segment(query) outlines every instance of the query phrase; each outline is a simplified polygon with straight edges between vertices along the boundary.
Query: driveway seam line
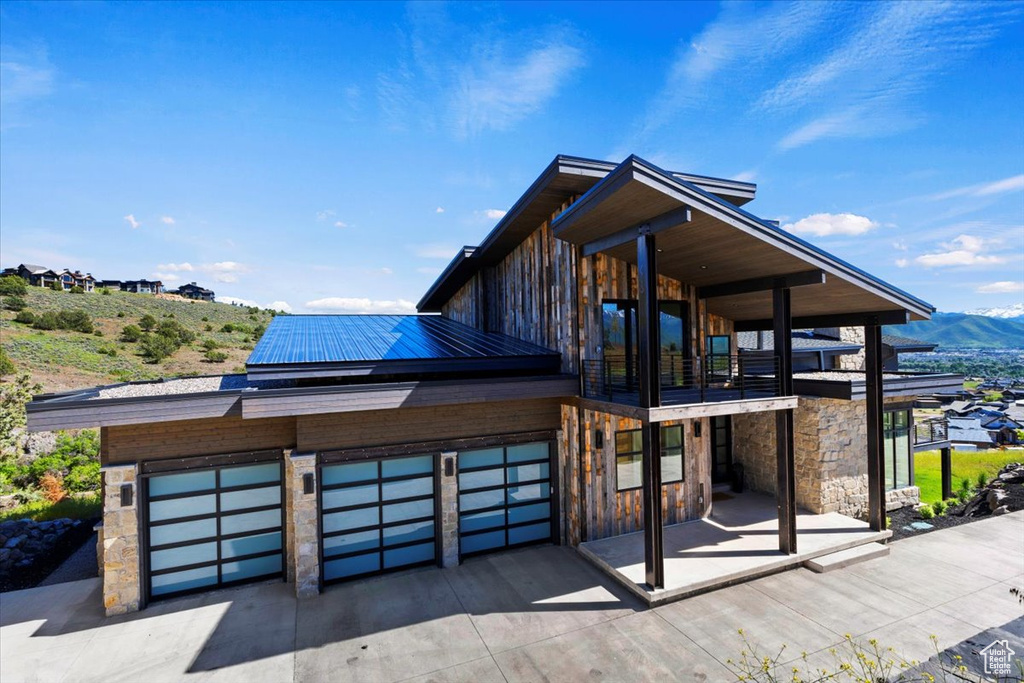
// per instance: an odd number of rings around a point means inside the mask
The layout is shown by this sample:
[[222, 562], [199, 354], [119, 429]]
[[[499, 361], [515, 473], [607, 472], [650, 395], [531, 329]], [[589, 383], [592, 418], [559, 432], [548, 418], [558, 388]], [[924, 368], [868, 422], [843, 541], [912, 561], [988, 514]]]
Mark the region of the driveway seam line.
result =
[[469, 621], [485, 649], [504, 679], [508, 683], [508, 679], [504, 672], [494, 657], [494, 654], [478, 628], [469, 612], [458, 593], [452, 584], [447, 573], [443, 567], [441, 571], [446, 583], [459, 604], [463, 612]]

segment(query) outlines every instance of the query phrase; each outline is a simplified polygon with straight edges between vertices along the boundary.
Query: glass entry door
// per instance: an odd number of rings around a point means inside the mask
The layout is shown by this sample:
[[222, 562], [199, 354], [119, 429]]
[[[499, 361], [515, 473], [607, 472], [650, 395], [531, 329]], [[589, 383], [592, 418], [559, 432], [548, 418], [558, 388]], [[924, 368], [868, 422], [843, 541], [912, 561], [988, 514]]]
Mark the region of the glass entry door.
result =
[[712, 471], [712, 484], [729, 483], [732, 477], [732, 453], [731, 416], [717, 416], [711, 418]]

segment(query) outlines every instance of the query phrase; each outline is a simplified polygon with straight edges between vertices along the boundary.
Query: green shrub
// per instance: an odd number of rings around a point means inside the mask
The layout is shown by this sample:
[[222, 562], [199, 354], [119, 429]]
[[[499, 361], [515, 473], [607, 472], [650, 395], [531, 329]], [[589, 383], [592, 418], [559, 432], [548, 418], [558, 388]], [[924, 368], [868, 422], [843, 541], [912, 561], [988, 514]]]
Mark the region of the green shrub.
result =
[[212, 351], [220, 348], [219, 343], [212, 339], [206, 339], [201, 344], [202, 348], [208, 351]]
[[22, 296], [28, 293], [28, 286], [25, 280], [16, 275], [7, 275], [0, 278], [0, 296]]
[[14, 373], [16, 369], [13, 363], [9, 357], [6, 351], [3, 347], [0, 347], [0, 376], [10, 375]]
[[142, 330], [147, 332], [151, 331], [155, 328], [157, 324], [157, 320], [150, 314], [145, 314], [140, 318], [139, 322], [139, 326]]
[[935, 515], [931, 507], [925, 507], [919, 508], [918, 513], [922, 519], [932, 519]]
[[962, 504], [967, 502], [971, 498], [972, 494], [969, 489], [960, 489], [955, 493], [958, 502]]
[[97, 430], [83, 430], [75, 434], [58, 431], [56, 447], [51, 453], [43, 455], [26, 465], [18, 466], [14, 481], [24, 487], [37, 487], [44, 476], [50, 474], [63, 478], [65, 487], [70, 491], [84, 491], [99, 489], [99, 436]]
[[173, 339], [180, 345], [190, 343], [194, 341], [196, 335], [176, 321], [172, 320], [165, 320], [159, 324], [156, 330], [157, 334]]
[[209, 332], [213, 331], [213, 329], [212, 325], [208, 324], [207, 323], [204, 327], [204, 331]]
[[931, 508], [935, 516], [940, 516], [944, 514], [948, 506], [946, 502], [942, 501], [936, 501], [932, 503]]
[[35, 329], [44, 330], [54, 330], [59, 328], [59, 321], [56, 313], [51, 311], [47, 311], [36, 317], [33, 326]]
[[32, 311], [27, 310], [23, 310], [18, 312], [14, 319], [15, 322], [26, 324], [30, 325], [35, 322], [36, 316]]
[[170, 337], [159, 334], [145, 334], [141, 339], [140, 346], [142, 351], [142, 355], [152, 362], [156, 363], [172, 355], [177, 351], [180, 345], [176, 340]]
[[101, 295], [108, 296], [110, 296], [112, 292], [111, 292], [110, 288], [106, 287], [102, 287], [97, 291], [99, 291]]
[[102, 517], [103, 498], [100, 492], [94, 494], [81, 496], [70, 496], [56, 503], [52, 503], [42, 499], [29, 502], [0, 513], [0, 522], [25, 518], [30, 518], [38, 522], [67, 518], [87, 520]]
[[27, 303], [23, 298], [15, 295], [5, 296], [2, 301], [4, 308], [14, 311], [20, 311], [27, 307]]
[[64, 291], [62, 283], [59, 281], [54, 281], [49, 285], [49, 289], [53, 291], [62, 292]]
[[984, 488], [988, 483], [988, 475], [983, 471], [979, 471], [976, 478], [977, 488]]
[[222, 363], [228, 358], [228, 354], [226, 352], [214, 350], [208, 350], [204, 355], [205, 359], [209, 362], [218, 363]]
[[202, 322], [209, 322], [209, 318], [206, 316], [204, 316], [201, 318]]
[[93, 333], [94, 336], [99, 337], [103, 337], [104, 335], [103, 331], [98, 329], [96, 329]]
[[93, 321], [89, 315], [85, 311], [77, 309], [60, 311], [57, 316], [58, 320], [58, 327], [62, 329], [90, 334], [94, 331]]
[[125, 312], [123, 311], [119, 311], [116, 317], [120, 318], [124, 318], [125, 316]]
[[221, 333], [233, 333], [236, 328], [234, 324], [230, 323], [225, 323], [220, 330]]
[[69, 292], [73, 294], [85, 294], [85, 289], [79, 285], [75, 285], [70, 288]]
[[969, 491], [971, 488], [971, 484], [969, 478], [962, 478], [960, 484], [960, 489], [962, 490]]
[[129, 324], [122, 329], [120, 339], [125, 342], [130, 343], [138, 342], [142, 337], [142, 331], [137, 325]]

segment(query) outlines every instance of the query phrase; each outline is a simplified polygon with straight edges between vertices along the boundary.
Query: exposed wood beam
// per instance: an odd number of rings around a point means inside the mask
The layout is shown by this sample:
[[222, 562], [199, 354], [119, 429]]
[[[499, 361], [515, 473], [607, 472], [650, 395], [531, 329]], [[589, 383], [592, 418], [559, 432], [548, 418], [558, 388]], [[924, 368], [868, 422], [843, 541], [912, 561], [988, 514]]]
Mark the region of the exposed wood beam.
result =
[[581, 252], [584, 258], [634, 241], [642, 234], [654, 234], [689, 222], [691, 218], [690, 209], [685, 206], [672, 210], [655, 217], [641, 224], [624, 229], [582, 245]]
[[[798, 317], [792, 318], [792, 329], [806, 329], [822, 327], [838, 327], [861, 326], [869, 324], [882, 325], [899, 325], [909, 323], [909, 311], [902, 310], [822, 315]], [[773, 319], [760, 319], [758, 320], [736, 321], [734, 327], [736, 332], [766, 330], [773, 329]]]
[[800, 286], [823, 284], [827, 281], [824, 270], [816, 269], [777, 276], [767, 276], [701, 287], [697, 289], [697, 297], [702, 299], [743, 294], [771, 290], [778, 288], [790, 288]]
[[883, 405], [884, 401], [881, 326], [877, 324], [864, 326], [865, 345], [866, 421], [867, 440], [868, 506], [868, 521], [872, 530], [877, 531], [885, 530], [885, 493], [883, 433]]
[[[777, 488], [777, 503], [779, 528], [779, 548], [782, 553], [793, 554], [797, 551], [794, 431], [793, 410], [787, 409], [776, 412]], [[791, 296], [788, 288], [776, 288], [773, 292], [773, 312], [774, 354], [776, 358], [780, 393], [784, 396], [793, 396]]]

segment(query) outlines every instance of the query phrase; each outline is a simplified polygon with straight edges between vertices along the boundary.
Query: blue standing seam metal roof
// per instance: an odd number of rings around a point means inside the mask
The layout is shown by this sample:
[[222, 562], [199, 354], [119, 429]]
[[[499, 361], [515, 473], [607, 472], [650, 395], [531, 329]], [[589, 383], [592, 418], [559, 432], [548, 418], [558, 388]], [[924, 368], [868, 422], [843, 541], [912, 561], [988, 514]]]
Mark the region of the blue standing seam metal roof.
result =
[[247, 360], [247, 366], [335, 363], [358, 363], [412, 360], [474, 359], [559, 356], [558, 352], [496, 333], [483, 332], [464, 324], [438, 316], [396, 315], [298, 315], [275, 317]]

